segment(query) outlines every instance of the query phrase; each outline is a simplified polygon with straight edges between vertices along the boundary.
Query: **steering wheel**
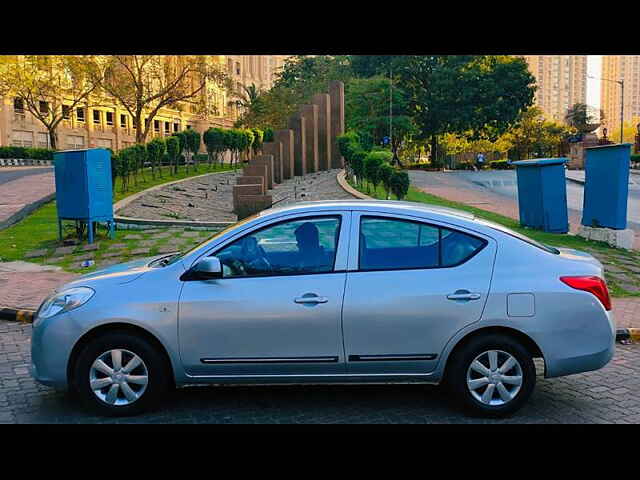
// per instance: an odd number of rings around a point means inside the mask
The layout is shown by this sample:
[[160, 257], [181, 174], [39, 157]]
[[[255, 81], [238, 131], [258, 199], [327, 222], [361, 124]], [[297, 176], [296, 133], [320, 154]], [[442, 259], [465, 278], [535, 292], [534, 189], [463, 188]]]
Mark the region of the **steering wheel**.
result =
[[269, 261], [263, 248], [258, 243], [254, 237], [247, 237], [243, 244], [240, 257], [244, 268], [245, 274], [258, 273], [267, 273], [273, 271], [273, 267]]

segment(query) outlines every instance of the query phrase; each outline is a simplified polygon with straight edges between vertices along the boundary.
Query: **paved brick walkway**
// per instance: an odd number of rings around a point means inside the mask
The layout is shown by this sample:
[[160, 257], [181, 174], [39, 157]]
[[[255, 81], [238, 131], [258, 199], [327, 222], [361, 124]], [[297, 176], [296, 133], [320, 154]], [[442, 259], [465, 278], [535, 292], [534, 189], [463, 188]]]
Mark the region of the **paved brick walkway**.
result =
[[[233, 211], [233, 201], [232, 197], [233, 187], [236, 183], [236, 177], [243, 174], [240, 168], [237, 172], [214, 173], [207, 176], [192, 179], [151, 191], [139, 197], [117, 212], [121, 216], [164, 220], [171, 219], [226, 222], [234, 222], [238, 219]], [[274, 204], [281, 206], [302, 201], [351, 198], [337, 183], [336, 177], [340, 170], [335, 169], [308, 174], [303, 177], [294, 177], [274, 186], [268, 193], [272, 195]]]
[[47, 172], [25, 176], [0, 184], [0, 226], [12, 216], [30, 204], [39, 200], [55, 192], [55, 183], [53, 170]]
[[56, 287], [70, 281], [78, 276], [77, 274], [62, 272], [50, 272], [0, 273], [0, 307], [8, 307], [20, 309], [36, 310], [45, 297]]
[[117, 419], [97, 417], [83, 409], [75, 398], [37, 383], [29, 376], [31, 325], [0, 321], [0, 423], [267, 423], [640, 423], [640, 345], [618, 345], [613, 360], [603, 369], [593, 372], [546, 380], [541, 376], [543, 364], [536, 362], [538, 375], [536, 388], [528, 403], [517, 413], [508, 419], [492, 420], [466, 416], [453, 406], [449, 395], [440, 387], [412, 384], [397, 385], [269, 386], [205, 386], [181, 388], [169, 394], [156, 411], [135, 417]]

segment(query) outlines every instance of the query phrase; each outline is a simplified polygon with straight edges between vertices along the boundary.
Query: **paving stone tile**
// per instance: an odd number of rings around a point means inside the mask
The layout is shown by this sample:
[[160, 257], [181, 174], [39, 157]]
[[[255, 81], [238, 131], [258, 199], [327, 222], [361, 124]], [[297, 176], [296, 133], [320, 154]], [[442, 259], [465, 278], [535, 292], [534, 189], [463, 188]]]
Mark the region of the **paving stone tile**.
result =
[[83, 251], [94, 251], [99, 249], [99, 245], [98, 243], [95, 243], [91, 244], [83, 245], [80, 249]]
[[74, 246], [69, 246], [67, 247], [60, 247], [55, 249], [54, 254], [55, 255], [66, 255], [71, 253], [78, 247]]
[[149, 248], [139, 248], [131, 251], [131, 255], [139, 255], [148, 254], [149, 252]]
[[129, 234], [124, 237], [125, 240], [135, 240], [142, 239], [142, 236], [137, 234]]
[[41, 257], [45, 256], [48, 250], [46, 249], [38, 249], [40, 250], [35, 250], [28, 252], [24, 255], [24, 258], [34, 258]]

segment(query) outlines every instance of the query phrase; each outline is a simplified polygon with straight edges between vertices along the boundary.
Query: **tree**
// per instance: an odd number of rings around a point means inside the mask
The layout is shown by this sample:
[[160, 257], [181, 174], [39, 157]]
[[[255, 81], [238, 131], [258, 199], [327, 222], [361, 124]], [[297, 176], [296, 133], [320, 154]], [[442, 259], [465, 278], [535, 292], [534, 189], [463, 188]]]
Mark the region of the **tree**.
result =
[[182, 133], [185, 133], [185, 143], [186, 151], [188, 156], [188, 160], [194, 160], [194, 167], [198, 172], [198, 165], [197, 154], [200, 148], [201, 142], [201, 137], [200, 133], [193, 129], [188, 129]]
[[[185, 131], [175, 132], [172, 136], [176, 138], [178, 142], [178, 151], [176, 157], [175, 156], [174, 174], [177, 174], [178, 168], [179, 158], [183, 153], [187, 151], [188, 147], [188, 140], [186, 130]], [[185, 161], [185, 168], [188, 172], [188, 162]]]
[[249, 129], [241, 130], [242, 140], [241, 147], [241, 151], [245, 153], [247, 160], [255, 138], [253, 131]]
[[603, 114], [601, 110], [589, 106], [583, 103], [577, 103], [569, 108], [565, 117], [565, 122], [570, 126], [576, 129], [579, 134], [584, 134], [594, 132], [600, 125], [600, 123], [603, 118]]
[[345, 122], [348, 129], [358, 130], [362, 136], [366, 136], [368, 147], [381, 144], [384, 137], [391, 135], [391, 149], [393, 154], [392, 163], [400, 164], [398, 151], [410, 138], [418, 133], [418, 129], [412, 117], [408, 115], [409, 100], [405, 91], [398, 85], [392, 85], [389, 78], [378, 76], [364, 79], [352, 79], [346, 84], [345, 99]]
[[380, 166], [379, 173], [380, 180], [385, 190], [386, 198], [388, 201], [391, 190], [391, 179], [394, 172], [394, 168], [390, 164], [385, 162]]
[[253, 149], [254, 155], [257, 155], [260, 150], [261, 150], [263, 142], [264, 135], [263, 131], [257, 128], [254, 128], [251, 130], [254, 136], [252, 147]]
[[541, 158], [547, 156], [553, 156], [557, 153], [562, 140], [571, 134], [572, 130], [567, 126], [546, 120], [541, 109], [537, 107], [531, 107], [521, 113], [515, 126], [502, 136], [502, 140], [508, 143], [511, 153], [510, 157], [514, 159]]
[[[367, 154], [364, 161], [364, 170], [365, 176], [370, 184], [373, 185], [374, 193], [381, 180], [380, 169], [383, 164], [392, 160], [392, 153], [388, 151], [382, 150], [380, 151], [372, 151]], [[367, 192], [369, 192], [369, 185], [367, 185]]]
[[227, 149], [226, 138], [227, 138], [225, 130], [218, 128], [209, 128], [203, 135], [203, 139], [208, 153], [210, 169], [213, 161], [217, 166], [219, 163], [220, 155]]
[[[631, 122], [624, 122], [623, 127], [623, 142], [635, 144], [635, 137], [638, 133], [638, 126], [640, 123], [640, 118], [634, 117]], [[619, 123], [617, 127], [612, 131], [607, 131], [607, 138], [615, 141], [619, 141], [620, 137], [620, 128]]]
[[0, 96], [12, 95], [16, 102], [16, 106], [20, 105], [42, 123], [47, 130], [51, 148], [58, 149], [57, 129], [61, 122], [72, 114], [78, 106], [88, 106], [97, 85], [87, 70], [86, 65], [79, 57], [64, 55], [26, 55], [24, 56], [7, 56], [0, 65]]
[[151, 163], [152, 171], [152, 175], [155, 180], [155, 172], [157, 168], [160, 176], [158, 177], [162, 178], [162, 169], [161, 165], [162, 159], [166, 152], [166, 144], [164, 139], [160, 138], [155, 138], [146, 145], [148, 158]]
[[409, 174], [404, 170], [395, 170], [392, 175], [390, 179], [390, 188], [394, 195], [396, 195], [397, 199], [400, 200], [404, 199], [408, 193], [410, 184]]
[[180, 154], [180, 143], [179, 139], [175, 136], [170, 136], [165, 139], [167, 153], [169, 157], [170, 161], [174, 165], [173, 171], [174, 175], [177, 174], [178, 166], [178, 157]]
[[100, 91], [112, 98], [131, 115], [136, 132], [136, 143], [145, 143], [154, 118], [162, 108], [175, 108], [182, 109], [189, 105], [193, 112], [204, 114], [216, 109], [208, 100], [209, 90], [213, 84], [221, 87], [225, 84], [226, 76], [222, 66], [211, 61], [207, 56], [197, 55], [166, 56], [161, 55], [112, 55], [108, 56], [84, 56], [92, 81], [100, 86]]
[[331, 56], [321, 55], [313, 56], [298, 55], [289, 57], [276, 77], [273, 87], [267, 92], [261, 93], [255, 102], [249, 104], [236, 126], [256, 127], [261, 128], [272, 127], [276, 129], [285, 128], [289, 117], [296, 112], [299, 106], [309, 102], [314, 94], [326, 91], [330, 81], [335, 80], [347, 81], [352, 75], [349, 57], [345, 56]]
[[394, 73], [401, 82], [409, 97], [409, 115], [413, 117], [419, 128], [421, 138], [429, 139], [432, 147], [430, 155], [435, 156], [438, 136], [447, 133], [469, 133], [472, 140], [484, 138], [494, 140], [512, 126], [516, 121], [520, 112], [532, 104], [535, 88], [535, 80], [528, 70], [525, 60], [519, 57], [482, 55], [443, 55], [439, 56], [415, 56], [397, 57]]

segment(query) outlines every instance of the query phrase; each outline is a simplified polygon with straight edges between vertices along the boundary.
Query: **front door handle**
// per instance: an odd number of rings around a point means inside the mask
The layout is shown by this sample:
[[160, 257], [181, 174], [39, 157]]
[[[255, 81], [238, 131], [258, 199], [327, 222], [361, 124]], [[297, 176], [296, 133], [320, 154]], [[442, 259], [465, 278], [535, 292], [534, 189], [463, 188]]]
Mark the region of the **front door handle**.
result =
[[472, 293], [468, 291], [464, 290], [459, 290], [452, 294], [447, 295], [447, 299], [452, 300], [477, 300], [481, 298], [481, 294], [477, 293]]
[[325, 297], [321, 297], [314, 294], [306, 294], [302, 296], [294, 298], [294, 302], [300, 304], [312, 304], [327, 303], [328, 299]]

